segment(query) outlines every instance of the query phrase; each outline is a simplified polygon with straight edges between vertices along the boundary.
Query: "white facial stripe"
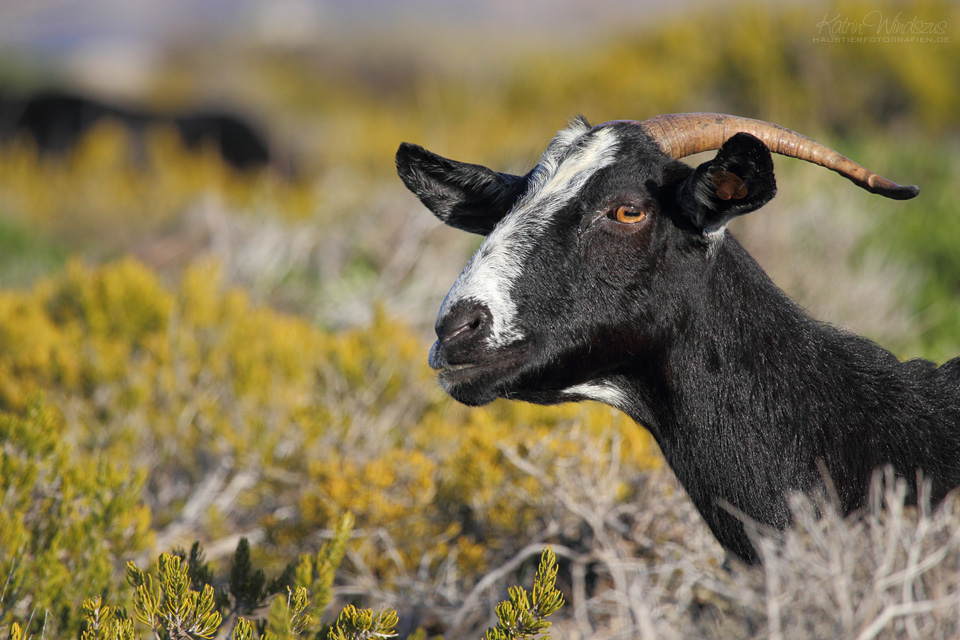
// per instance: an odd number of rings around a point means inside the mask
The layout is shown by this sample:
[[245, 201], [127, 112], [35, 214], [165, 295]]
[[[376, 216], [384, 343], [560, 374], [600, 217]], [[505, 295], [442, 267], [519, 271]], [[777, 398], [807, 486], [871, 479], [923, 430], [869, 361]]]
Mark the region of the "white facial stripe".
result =
[[555, 213], [573, 199], [594, 174], [614, 161], [618, 140], [613, 129], [599, 129], [584, 141], [584, 136], [589, 130], [583, 122], [578, 121], [557, 135], [547, 148], [532, 176], [526, 193], [486, 238], [452, 287], [440, 310], [441, 316], [458, 301], [471, 299], [485, 304], [491, 312], [493, 323], [489, 347], [502, 347], [523, 337], [516, 325], [516, 306], [510, 295], [513, 285], [519, 277], [532, 247], [550, 223]]

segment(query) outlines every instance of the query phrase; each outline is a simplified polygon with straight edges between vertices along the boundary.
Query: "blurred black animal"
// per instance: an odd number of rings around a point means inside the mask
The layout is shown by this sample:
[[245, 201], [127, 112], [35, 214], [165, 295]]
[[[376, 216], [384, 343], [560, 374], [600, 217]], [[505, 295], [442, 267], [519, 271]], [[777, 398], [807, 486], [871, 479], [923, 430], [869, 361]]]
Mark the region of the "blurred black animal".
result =
[[255, 126], [232, 114], [216, 110], [169, 114], [131, 106], [123, 106], [72, 92], [50, 90], [23, 96], [7, 96], [0, 94], [0, 141], [7, 142], [24, 137], [31, 139], [43, 155], [62, 155], [74, 148], [83, 136], [99, 123], [107, 119], [120, 124], [130, 132], [137, 143], [141, 143], [148, 128], [160, 125], [170, 126], [177, 131], [184, 146], [192, 150], [213, 148], [229, 166], [241, 171], [261, 169], [271, 165], [272, 155], [268, 142]]
[[[443, 158], [415, 145], [403, 143], [395, 156], [400, 178], [445, 224], [486, 237], [443, 301], [436, 324], [437, 341], [428, 357], [447, 393], [474, 407], [501, 397], [544, 404], [593, 399], [619, 408], [651, 431], [677, 477], [719, 541], [742, 560], [758, 559], [744, 527], [744, 519], [780, 529], [791, 523], [788, 493], [824, 491], [825, 474], [845, 513], [863, 507], [874, 470], [887, 464], [916, 487], [918, 469], [927, 474], [934, 504], [960, 483], [960, 357], [939, 366], [924, 360], [903, 361], [868, 340], [813, 320], [773, 283], [726, 229], [729, 220], [763, 207], [777, 193], [771, 152], [806, 160], [838, 172], [870, 192], [897, 199], [913, 198], [919, 189], [892, 183], [813, 140], [774, 124], [719, 114], [680, 114], [591, 126], [581, 118], [556, 136], [529, 174], [517, 176]], [[678, 159], [716, 149], [716, 156], [694, 168]]]

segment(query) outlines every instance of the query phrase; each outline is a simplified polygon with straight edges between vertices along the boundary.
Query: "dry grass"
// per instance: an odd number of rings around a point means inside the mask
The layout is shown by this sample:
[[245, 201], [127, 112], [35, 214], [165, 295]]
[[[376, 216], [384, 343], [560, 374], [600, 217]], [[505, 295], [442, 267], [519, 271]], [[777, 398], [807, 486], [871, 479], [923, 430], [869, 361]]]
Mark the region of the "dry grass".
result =
[[[649, 472], [636, 479], [641, 487], [637, 501], [625, 506], [609, 500], [615, 459], [599, 457], [595, 482], [573, 475], [567, 476], [549, 493], [557, 503], [556, 517], [547, 529], [580, 532], [571, 546], [553, 545], [557, 554], [565, 563], [568, 604], [558, 617], [552, 637], [573, 639], [658, 638], [666, 640], [698, 638], [768, 638], [772, 640], [797, 640], [811, 638], [854, 638], [858, 640], [889, 638], [932, 639], [956, 638], [960, 630], [960, 501], [953, 495], [937, 511], [910, 505], [905, 481], [877, 473], [867, 510], [843, 519], [829, 499], [796, 496], [792, 502], [796, 524], [786, 532], [752, 532], [763, 564], [749, 568], [736, 562], [723, 563], [723, 554], [667, 471]], [[472, 615], [481, 618], [476, 597], [460, 604], [478, 608]], [[463, 625], [454, 628], [449, 637], [465, 637]], [[532, 546], [519, 552], [532, 559], [538, 550]], [[454, 620], [468, 619], [461, 608]], [[514, 570], [517, 561], [501, 570]]]
[[[859, 640], [956, 638], [960, 630], [960, 499], [954, 494], [932, 513], [922, 495], [919, 508], [910, 503], [906, 482], [889, 474], [876, 474], [868, 508], [844, 519], [828, 497], [794, 496], [794, 527], [781, 533], [750, 528], [763, 563], [752, 568], [727, 559], [668, 469], [636, 472], [621, 464], [616, 433], [607, 447], [595, 444], [559, 460], [546, 452], [554, 448], [545, 443], [542, 452], [523, 452], [502, 448], [503, 456], [519, 470], [535, 478], [543, 490], [532, 495], [517, 489], [516, 500], [534, 503], [543, 517], [541, 532], [478, 580], [466, 582], [457, 573], [454, 553], [438, 573], [412, 572], [392, 590], [382, 589], [371, 573], [339, 588], [340, 596], [364, 595], [399, 608], [409, 632], [422, 624], [451, 638], [479, 637], [495, 618], [494, 607], [511, 584], [528, 584], [541, 549], [550, 544], [561, 562], [560, 586], [568, 604], [555, 616], [551, 637], [575, 640], [609, 640], [633, 638], [672, 640], [725, 638], [787, 640], [815, 638], [849, 638]], [[576, 428], [550, 437], [577, 441]]]

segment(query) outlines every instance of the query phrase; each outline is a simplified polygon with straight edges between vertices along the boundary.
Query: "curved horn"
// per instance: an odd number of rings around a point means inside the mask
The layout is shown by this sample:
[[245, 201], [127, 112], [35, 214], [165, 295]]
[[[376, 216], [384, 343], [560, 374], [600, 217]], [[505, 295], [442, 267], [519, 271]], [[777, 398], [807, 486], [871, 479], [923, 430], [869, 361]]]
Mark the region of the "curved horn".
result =
[[657, 116], [639, 123], [645, 133], [655, 140], [663, 151], [675, 159], [705, 151], [719, 149], [728, 138], [739, 132], [749, 133], [763, 142], [771, 152], [815, 163], [843, 175], [862, 188], [873, 193], [900, 200], [913, 198], [920, 192], [917, 186], [904, 186], [897, 184], [870, 171], [828, 147], [787, 128], [760, 120], [714, 113], [689, 113]]

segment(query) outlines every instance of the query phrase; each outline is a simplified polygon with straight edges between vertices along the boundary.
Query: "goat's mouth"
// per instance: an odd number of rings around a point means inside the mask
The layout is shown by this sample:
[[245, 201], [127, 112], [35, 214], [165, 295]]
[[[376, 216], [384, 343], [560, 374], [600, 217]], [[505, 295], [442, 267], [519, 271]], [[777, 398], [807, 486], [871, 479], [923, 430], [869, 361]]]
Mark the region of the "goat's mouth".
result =
[[476, 406], [486, 404], [506, 393], [510, 385], [510, 381], [515, 378], [526, 360], [527, 350], [522, 345], [474, 355], [468, 360], [449, 362], [446, 358], [440, 343], [435, 343], [430, 351], [429, 364], [438, 374], [439, 381], [444, 390], [455, 399], [467, 405]]

